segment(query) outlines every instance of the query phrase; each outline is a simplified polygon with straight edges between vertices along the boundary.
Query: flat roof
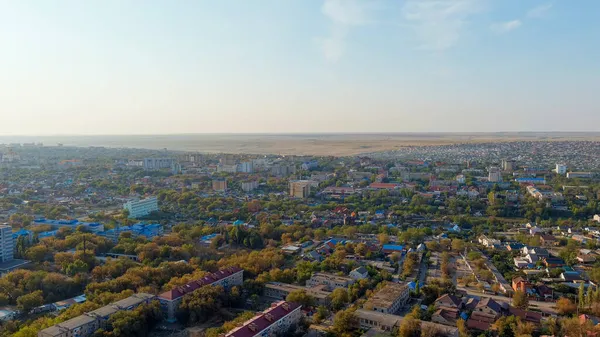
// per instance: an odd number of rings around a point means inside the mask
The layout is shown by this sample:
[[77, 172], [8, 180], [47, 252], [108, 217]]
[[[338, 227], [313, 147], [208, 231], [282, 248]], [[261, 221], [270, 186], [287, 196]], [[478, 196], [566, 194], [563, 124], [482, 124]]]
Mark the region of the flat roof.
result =
[[318, 273], [314, 273], [312, 277], [321, 278], [325, 278], [327, 279], [340, 281], [345, 282], [354, 282], [354, 279], [353, 279], [349, 277], [336, 275], [335, 274], [316, 272]]
[[368, 305], [379, 308], [387, 308], [391, 307], [395, 300], [401, 296], [404, 292], [408, 290], [408, 286], [406, 284], [402, 284], [387, 282], [387, 284], [379, 291], [372, 296], [364, 305]]
[[81, 315], [76, 317], [58, 324], [56, 325], [64, 328], [73, 329], [95, 322], [95, 318], [85, 315]]
[[285, 283], [273, 282], [265, 283], [265, 287], [268, 288], [280, 290], [290, 292], [297, 290], [304, 290], [307, 294], [312, 296], [316, 298], [326, 298], [331, 295], [331, 293], [323, 290], [295, 285]]

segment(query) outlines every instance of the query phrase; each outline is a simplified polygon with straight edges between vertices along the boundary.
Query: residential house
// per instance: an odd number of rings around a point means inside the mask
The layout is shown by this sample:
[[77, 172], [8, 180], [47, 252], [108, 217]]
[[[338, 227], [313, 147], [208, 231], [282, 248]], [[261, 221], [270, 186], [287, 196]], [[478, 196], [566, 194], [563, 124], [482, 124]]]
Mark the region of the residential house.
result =
[[586, 281], [578, 271], [566, 271], [562, 273], [561, 272], [560, 278], [564, 281], [566, 282], [581, 283]]
[[534, 324], [535, 326], [539, 326], [542, 318], [542, 314], [538, 312], [534, 312], [521, 309], [512, 307], [510, 307], [509, 310], [509, 314], [512, 315], [516, 316], [520, 318], [522, 322], [528, 322]]
[[562, 258], [550, 257], [548, 257], [544, 259], [544, 264], [545, 264], [547, 268], [556, 268], [564, 266], [565, 264], [564, 260], [560, 259]]
[[496, 320], [498, 318], [494, 315], [490, 315], [482, 312], [474, 311], [470, 316], [466, 323], [468, 329], [474, 331], [488, 331]]
[[434, 303], [435, 308], [444, 308], [455, 309], [459, 310], [463, 307], [461, 299], [454, 295], [449, 294], [445, 294], [436, 299]]
[[496, 317], [500, 317], [503, 312], [503, 307], [502, 305], [491, 298], [483, 298], [477, 305], [475, 309], [475, 312], [477, 312]]
[[528, 290], [532, 289], [533, 285], [522, 277], [517, 277], [512, 280], [512, 288], [516, 291], [518, 290], [527, 293]]
[[556, 237], [550, 234], [540, 234], [540, 241], [543, 246], [548, 247], [556, 246], [559, 242], [556, 238]]
[[459, 317], [459, 310], [455, 309], [445, 308], [441, 308], [432, 313], [431, 321], [440, 324], [452, 326], [456, 326], [456, 322]]
[[337, 288], [346, 288], [351, 285], [356, 281], [352, 277], [340, 276], [334, 274], [317, 272], [312, 275], [310, 279], [306, 281], [306, 286], [311, 287], [316, 287], [320, 285], [323, 285], [327, 287], [327, 289], [332, 291]]
[[356, 268], [349, 273], [349, 276], [354, 279], [357, 280], [364, 279], [368, 278], [369, 275], [367, 270], [365, 267], [361, 266], [361, 267]]

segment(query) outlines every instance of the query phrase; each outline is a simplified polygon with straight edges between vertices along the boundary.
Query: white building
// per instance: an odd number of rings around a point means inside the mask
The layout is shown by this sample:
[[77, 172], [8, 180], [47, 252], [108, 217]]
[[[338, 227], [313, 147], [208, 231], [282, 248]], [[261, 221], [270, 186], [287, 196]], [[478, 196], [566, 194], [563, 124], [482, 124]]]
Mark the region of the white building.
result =
[[167, 169], [172, 169], [173, 159], [169, 158], [144, 158], [143, 162], [143, 166], [144, 170], [148, 170], [150, 171], [154, 170]]
[[459, 184], [463, 184], [467, 181], [466, 180], [465, 176], [461, 174], [462, 175], [458, 175], [456, 176], [456, 180]]
[[491, 182], [500, 182], [502, 181], [502, 177], [500, 169], [496, 167], [491, 167], [489, 168], [488, 181]]
[[239, 164], [238, 163], [237, 170], [238, 172], [247, 173], [253, 173], [254, 171], [254, 165], [252, 161], [247, 161], [249, 162], [243, 162]]
[[258, 188], [258, 181], [251, 181], [247, 182], [243, 182], [241, 183], [241, 187], [244, 192], [250, 192]]
[[7, 225], [0, 225], [0, 262], [5, 262], [13, 260], [14, 243], [12, 233], [12, 227]]
[[130, 201], [124, 204], [124, 209], [129, 210], [129, 218], [136, 218], [145, 216], [149, 214], [154, 211], [158, 211], [159, 210], [158, 206], [158, 202], [156, 197], [151, 197], [144, 199], [140, 200]]
[[561, 175], [565, 175], [567, 171], [567, 168], [566, 164], [562, 163], [557, 163], [556, 166], [555, 171], [556, 173]]
[[285, 336], [287, 331], [291, 326], [299, 323], [302, 317], [301, 306], [300, 304], [281, 301], [272, 304], [270, 308], [258, 314], [251, 319], [245, 322], [240, 326], [225, 334], [225, 337], [252, 337], [259, 336], [263, 337], [274, 336]]
[[222, 164], [217, 166], [217, 172], [235, 173], [238, 172], [238, 165], [234, 164]]
[[594, 214], [593, 221], [599, 222], [600, 224], [600, 216], [599, 214], [596, 214], [595, 216]]

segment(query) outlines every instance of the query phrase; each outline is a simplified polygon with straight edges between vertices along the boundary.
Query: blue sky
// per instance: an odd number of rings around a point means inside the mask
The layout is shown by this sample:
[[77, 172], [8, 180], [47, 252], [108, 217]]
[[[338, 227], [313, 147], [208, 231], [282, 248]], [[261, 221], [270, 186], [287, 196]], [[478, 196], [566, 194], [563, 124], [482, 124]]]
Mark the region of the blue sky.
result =
[[134, 0], [46, 0], [0, 0], [0, 134], [127, 134], [237, 132], [279, 132], [600, 131], [600, 0], [557, 1], [517, 0], [318, 0], [178, 0], [174, 1]]

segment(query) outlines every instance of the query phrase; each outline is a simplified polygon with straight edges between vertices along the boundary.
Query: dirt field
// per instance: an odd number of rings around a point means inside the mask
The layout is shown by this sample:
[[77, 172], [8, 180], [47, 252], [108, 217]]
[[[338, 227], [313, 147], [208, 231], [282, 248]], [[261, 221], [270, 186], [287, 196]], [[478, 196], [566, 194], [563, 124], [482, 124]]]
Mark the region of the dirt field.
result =
[[29, 137], [21, 139], [4, 139], [0, 136], [0, 143], [40, 141], [47, 145], [62, 143], [66, 146], [98, 146], [161, 149], [188, 151], [196, 151], [204, 153], [238, 153], [261, 154], [342, 156], [357, 155], [363, 153], [393, 150], [405, 146], [444, 145], [458, 143], [494, 142], [517, 141], [543, 141], [588, 140], [600, 141], [600, 133], [542, 133], [524, 132], [522, 133], [436, 133], [352, 134], [212, 134], [125, 136], [66, 136], [44, 137]]

